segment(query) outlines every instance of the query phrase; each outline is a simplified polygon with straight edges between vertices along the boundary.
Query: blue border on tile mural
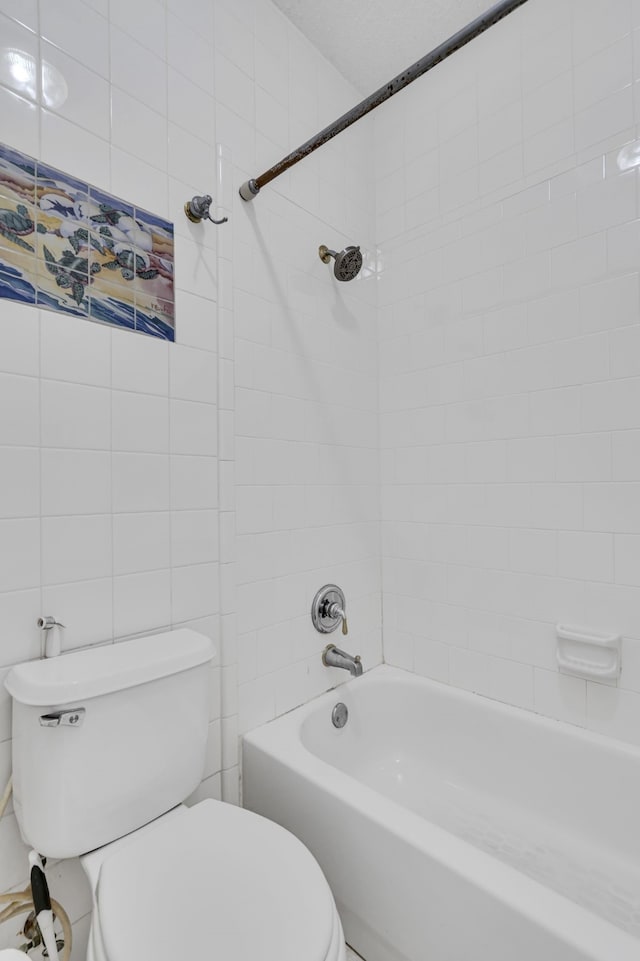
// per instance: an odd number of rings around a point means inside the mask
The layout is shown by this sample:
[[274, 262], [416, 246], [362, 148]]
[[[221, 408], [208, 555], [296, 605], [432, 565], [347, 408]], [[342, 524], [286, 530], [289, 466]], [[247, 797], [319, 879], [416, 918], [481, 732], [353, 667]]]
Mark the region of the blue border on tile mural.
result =
[[79, 316], [170, 341], [175, 341], [174, 298], [174, 226], [164, 219], [0, 143], [0, 299], [9, 299]]
[[173, 238], [174, 232], [173, 224], [168, 222], [148, 211], [136, 207], [136, 218], [148, 224], [148, 225], [156, 227]]
[[36, 174], [36, 163], [35, 159], [23, 154], [11, 147], [0, 143], [0, 159], [5, 160], [7, 164], [14, 166], [35, 180]]

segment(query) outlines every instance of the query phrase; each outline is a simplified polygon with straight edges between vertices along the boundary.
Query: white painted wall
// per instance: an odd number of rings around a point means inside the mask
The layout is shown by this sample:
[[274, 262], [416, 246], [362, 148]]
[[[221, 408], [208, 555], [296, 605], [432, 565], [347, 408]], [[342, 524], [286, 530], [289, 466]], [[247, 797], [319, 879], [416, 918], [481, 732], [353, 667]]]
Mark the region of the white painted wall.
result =
[[273, 0], [341, 73], [355, 84], [363, 97], [371, 94], [492, 6], [489, 0], [404, 0], [399, 3], [388, 3], [383, 0], [325, 0], [322, 4], [302, 3], [297, 0]]
[[[627, 0], [608, 3], [534, 0], [376, 113], [378, 233], [384, 267], [380, 285], [380, 357], [385, 659], [390, 663], [526, 708], [636, 742], [640, 741], [640, 533], [638, 523], [640, 398], [637, 168], [625, 169], [637, 154], [640, 5]], [[554, 628], [557, 621], [623, 634], [623, 670], [618, 684], [594, 683], [557, 673]]]

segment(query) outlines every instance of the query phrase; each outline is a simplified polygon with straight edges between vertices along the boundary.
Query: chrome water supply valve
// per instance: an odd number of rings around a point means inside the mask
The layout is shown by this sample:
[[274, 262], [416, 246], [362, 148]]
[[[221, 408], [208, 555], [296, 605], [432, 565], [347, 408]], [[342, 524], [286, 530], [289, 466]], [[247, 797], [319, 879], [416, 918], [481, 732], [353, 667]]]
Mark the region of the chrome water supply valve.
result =
[[210, 208], [213, 201], [210, 195], [195, 196], [184, 204], [184, 210], [187, 217], [192, 223], [200, 223], [203, 219], [207, 219], [217, 225], [223, 224], [229, 220], [226, 216], [219, 220], [214, 219], [210, 213]]
[[65, 628], [65, 625], [60, 622], [53, 616], [48, 615], [46, 616], [40, 616], [37, 620], [37, 625], [42, 631], [43, 642], [41, 649], [41, 656], [46, 658], [55, 657], [59, 655], [61, 651], [60, 632], [52, 630], [55, 628]]

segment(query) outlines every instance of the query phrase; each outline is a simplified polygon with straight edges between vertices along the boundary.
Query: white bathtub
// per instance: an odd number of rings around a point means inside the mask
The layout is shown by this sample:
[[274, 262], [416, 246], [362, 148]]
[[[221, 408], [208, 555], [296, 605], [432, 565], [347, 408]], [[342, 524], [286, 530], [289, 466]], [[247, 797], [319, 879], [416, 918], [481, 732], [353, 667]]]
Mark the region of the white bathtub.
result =
[[[349, 943], [369, 961], [640, 961], [640, 750], [388, 667], [382, 667], [243, 737], [243, 796], [245, 806], [282, 824], [302, 839], [318, 859], [333, 890]], [[348, 705], [349, 721], [341, 731], [332, 726], [331, 711], [338, 700]]]

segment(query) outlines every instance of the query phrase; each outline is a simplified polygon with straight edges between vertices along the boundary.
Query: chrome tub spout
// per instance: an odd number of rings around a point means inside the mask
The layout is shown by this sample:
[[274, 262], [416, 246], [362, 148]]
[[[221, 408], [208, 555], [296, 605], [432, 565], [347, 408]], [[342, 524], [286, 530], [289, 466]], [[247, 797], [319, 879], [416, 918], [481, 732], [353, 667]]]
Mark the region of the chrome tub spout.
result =
[[358, 677], [362, 675], [363, 671], [363, 666], [359, 655], [353, 656], [339, 649], [334, 644], [330, 644], [325, 647], [322, 656], [322, 661], [325, 666], [331, 667], [335, 667], [348, 670], [353, 677]]

